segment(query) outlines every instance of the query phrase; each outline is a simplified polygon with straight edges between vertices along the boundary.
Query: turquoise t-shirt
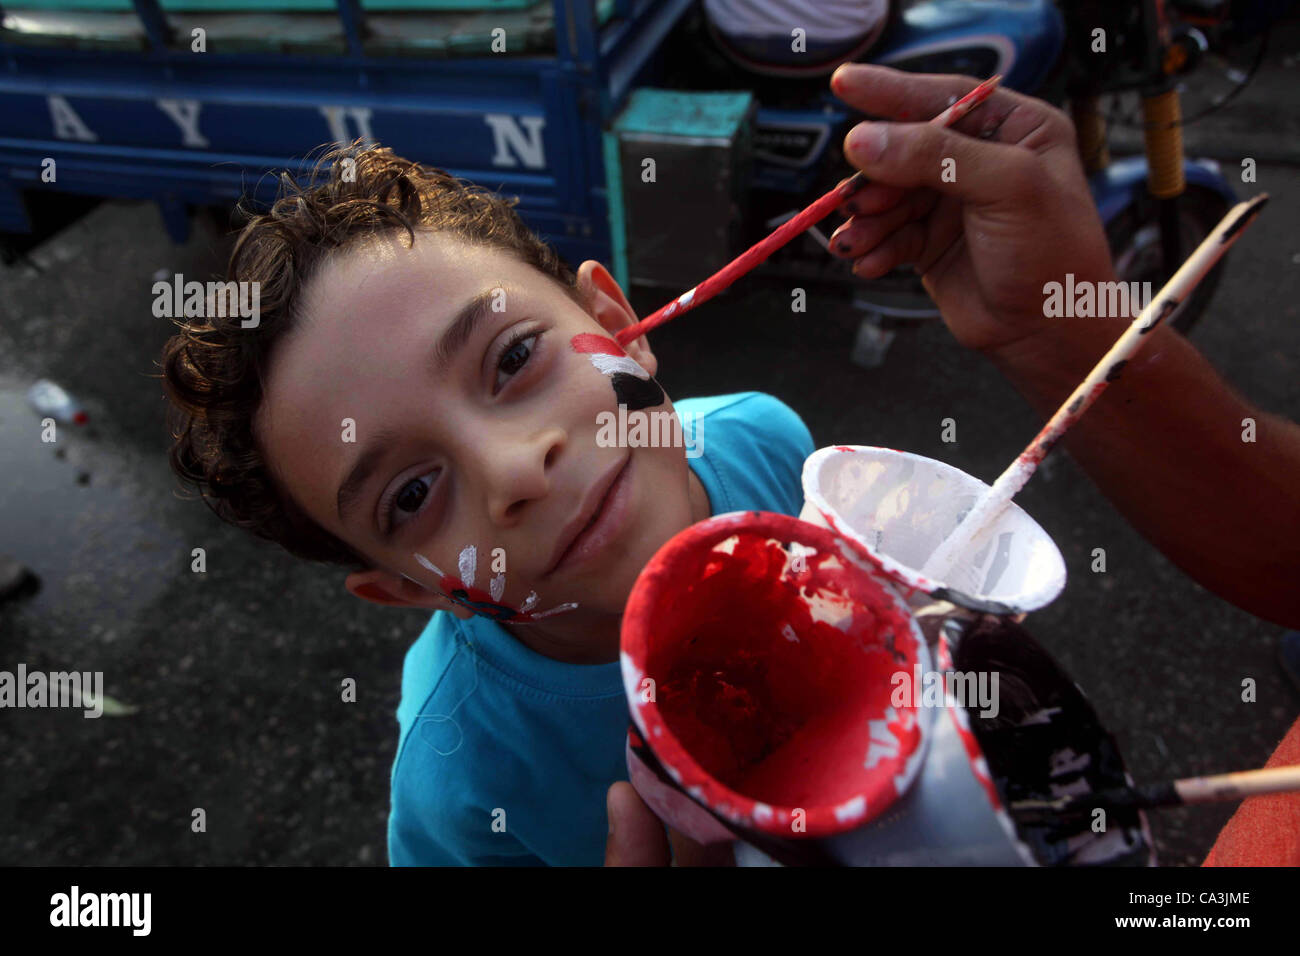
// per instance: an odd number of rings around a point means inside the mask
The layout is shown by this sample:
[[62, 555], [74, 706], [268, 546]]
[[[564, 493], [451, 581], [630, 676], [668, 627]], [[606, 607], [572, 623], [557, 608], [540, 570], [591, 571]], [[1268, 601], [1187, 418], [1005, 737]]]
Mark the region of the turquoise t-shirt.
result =
[[[607, 834], [606, 793], [612, 782], [627, 779], [625, 745], [629, 716], [619, 663], [576, 665], [552, 660], [520, 644], [496, 622], [481, 616], [462, 621], [447, 611], [437, 611], [405, 657], [398, 717], [399, 741], [392, 772], [388, 840], [390, 865], [602, 865]], [[809, 431], [795, 412], [772, 396], [752, 392], [677, 402], [676, 409], [697, 415], [701, 455], [687, 460], [708, 495], [712, 514], [754, 509], [797, 515], [802, 506], [801, 468], [814, 449]]]

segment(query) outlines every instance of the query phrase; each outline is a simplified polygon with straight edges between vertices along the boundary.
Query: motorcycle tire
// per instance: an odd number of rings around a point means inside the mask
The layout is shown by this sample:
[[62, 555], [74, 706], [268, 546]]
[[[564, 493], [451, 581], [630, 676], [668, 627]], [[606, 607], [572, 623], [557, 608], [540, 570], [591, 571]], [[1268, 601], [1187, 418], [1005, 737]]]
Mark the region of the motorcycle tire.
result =
[[[1128, 282], [1151, 282], [1153, 296], [1173, 274], [1164, 272], [1157, 202], [1144, 194], [1128, 206], [1105, 227], [1119, 281]], [[1206, 187], [1190, 185], [1179, 199], [1181, 253], [1185, 260], [1227, 213], [1229, 204], [1220, 194]], [[1215, 293], [1227, 261], [1225, 254], [1168, 321], [1175, 329], [1186, 335], [1200, 319]]]

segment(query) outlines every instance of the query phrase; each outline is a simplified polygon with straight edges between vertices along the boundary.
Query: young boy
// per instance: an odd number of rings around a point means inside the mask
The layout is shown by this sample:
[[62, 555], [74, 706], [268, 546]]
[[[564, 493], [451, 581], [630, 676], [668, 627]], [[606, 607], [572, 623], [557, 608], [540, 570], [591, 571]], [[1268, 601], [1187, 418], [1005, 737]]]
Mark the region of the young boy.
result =
[[[619, 349], [612, 336], [638, 318], [609, 272], [589, 259], [574, 274], [521, 221], [508, 201], [378, 148], [354, 146], [325, 156], [328, 179], [303, 190], [285, 178], [279, 201], [245, 227], [232, 254], [228, 279], [260, 283], [260, 322], [247, 330], [238, 318], [207, 318], [185, 325], [164, 349], [164, 387], [180, 414], [171, 461], [221, 517], [310, 559], [349, 566], [345, 588], [362, 600], [435, 612], [405, 658], [388, 838], [391, 864], [601, 864], [606, 849], [606, 790], [627, 774], [624, 750], [628, 718], [618, 659], [621, 612], [639, 571], [674, 533], [713, 514], [744, 509], [799, 513], [801, 463], [815, 448], [799, 416], [773, 397], [753, 393], [671, 402], [653, 378], [658, 362], [644, 338]], [[615, 447], [601, 431], [609, 415], [675, 412], [695, 428], [674, 445]]]

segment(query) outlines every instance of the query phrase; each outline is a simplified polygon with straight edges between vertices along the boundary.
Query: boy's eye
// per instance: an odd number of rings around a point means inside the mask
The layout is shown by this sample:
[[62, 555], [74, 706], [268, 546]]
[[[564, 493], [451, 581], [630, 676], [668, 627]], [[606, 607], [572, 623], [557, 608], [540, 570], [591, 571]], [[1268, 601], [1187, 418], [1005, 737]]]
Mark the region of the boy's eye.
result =
[[517, 339], [506, 346], [498, 359], [497, 366], [498, 373], [494, 385], [493, 393], [498, 392], [510, 378], [522, 370], [531, 357], [539, 333], [533, 333], [524, 337]]
[[433, 483], [439, 472], [435, 470], [427, 474], [411, 480], [400, 486], [384, 505], [382, 511], [384, 515], [386, 531], [391, 532], [406, 522], [399, 516], [417, 514], [427, 498]]

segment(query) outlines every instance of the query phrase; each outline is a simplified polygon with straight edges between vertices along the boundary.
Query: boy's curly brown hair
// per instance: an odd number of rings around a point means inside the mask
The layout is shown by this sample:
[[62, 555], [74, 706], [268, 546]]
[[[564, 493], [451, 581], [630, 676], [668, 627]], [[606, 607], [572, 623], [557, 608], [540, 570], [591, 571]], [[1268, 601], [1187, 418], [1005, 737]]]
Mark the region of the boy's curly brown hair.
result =
[[286, 172], [280, 174], [279, 195], [266, 214], [252, 215], [235, 242], [227, 270], [227, 281], [260, 283], [260, 323], [254, 328], [242, 329], [239, 315], [176, 321], [181, 331], [169, 339], [162, 352], [163, 388], [170, 402], [171, 468], [185, 484], [194, 488], [217, 516], [308, 560], [366, 568], [372, 562], [311, 520], [269, 470], [253, 431], [253, 420], [263, 398], [266, 369], [275, 346], [296, 323], [304, 288], [327, 253], [391, 232], [404, 230], [414, 244], [417, 227], [447, 232], [471, 244], [500, 248], [554, 279], [577, 302], [574, 273], [553, 250], [525, 225], [514, 209], [518, 199], [506, 199], [449, 174], [396, 156], [390, 149], [358, 142], [326, 151], [302, 186]]

